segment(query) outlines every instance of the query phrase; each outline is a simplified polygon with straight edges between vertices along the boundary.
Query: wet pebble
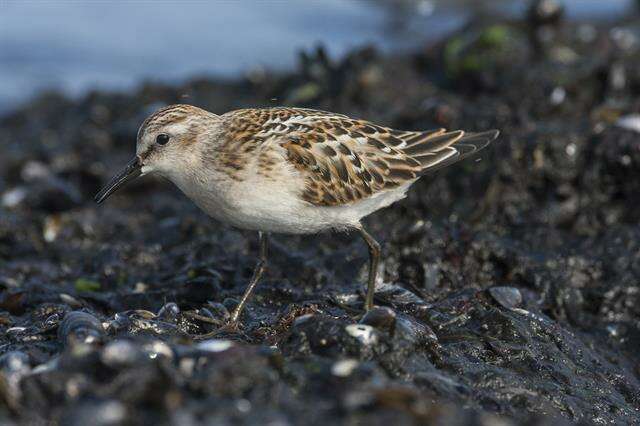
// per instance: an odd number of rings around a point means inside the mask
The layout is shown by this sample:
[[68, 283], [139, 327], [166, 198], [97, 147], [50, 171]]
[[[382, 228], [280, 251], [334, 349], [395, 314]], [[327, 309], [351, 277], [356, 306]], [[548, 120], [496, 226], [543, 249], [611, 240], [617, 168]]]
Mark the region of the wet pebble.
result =
[[72, 308], [82, 308], [83, 306], [82, 302], [70, 295], [64, 293], [60, 293], [59, 296], [60, 300], [64, 303], [68, 305]]
[[522, 294], [517, 288], [505, 286], [499, 286], [495, 287], [488, 288], [489, 293], [495, 301], [505, 308], [510, 309], [517, 307], [522, 303]]
[[421, 297], [401, 286], [392, 284], [385, 283], [377, 287], [376, 293], [376, 297], [381, 299], [391, 304], [396, 307], [427, 305], [427, 304]]
[[121, 332], [125, 332], [129, 330], [131, 326], [131, 322], [127, 314], [119, 312], [115, 314], [113, 319], [109, 321], [107, 327], [107, 331], [111, 334], [115, 334]]
[[417, 346], [421, 345], [428, 342], [437, 342], [438, 340], [437, 336], [430, 327], [417, 321], [411, 317], [403, 315], [401, 315], [397, 318], [396, 325], [396, 331], [395, 336]]
[[0, 198], [0, 205], [6, 208], [13, 208], [21, 204], [28, 194], [26, 189], [23, 187], [16, 187], [4, 192]]
[[360, 321], [360, 324], [363, 324], [371, 326], [379, 330], [391, 333], [394, 332], [396, 320], [396, 313], [391, 309], [387, 307], [375, 307], [367, 312]]
[[12, 327], [8, 328], [5, 332], [7, 335], [8, 336], [16, 336], [22, 334], [26, 332], [27, 328], [25, 327], [15, 326], [17, 327]]
[[233, 341], [225, 339], [212, 339], [206, 340], [201, 342], [196, 345], [196, 348], [202, 351], [207, 352], [216, 353], [225, 351], [229, 349], [234, 345]]
[[157, 316], [161, 320], [175, 323], [177, 320], [180, 313], [180, 309], [176, 303], [171, 302], [166, 304], [158, 311]]
[[152, 312], [147, 310], [137, 309], [139, 310], [127, 311], [125, 312], [130, 320], [131, 324], [129, 332], [135, 334], [142, 331], [148, 331], [159, 335], [180, 333], [180, 329], [176, 324], [160, 318]]
[[138, 345], [128, 340], [116, 340], [108, 343], [101, 352], [101, 360], [105, 365], [116, 368], [132, 365], [141, 362], [145, 357], [143, 352]]
[[293, 321], [293, 326], [296, 327], [303, 325], [311, 320], [316, 316], [312, 314], [306, 314], [295, 318], [294, 323]]
[[345, 327], [346, 332], [351, 336], [355, 338], [362, 344], [366, 346], [376, 344], [379, 340], [378, 335], [374, 327], [364, 324], [350, 324]]
[[213, 319], [225, 321], [230, 318], [230, 312], [224, 304], [220, 303], [212, 302], [207, 303], [207, 308], [203, 308], [202, 311], [207, 310]]
[[47, 362], [36, 366], [32, 369], [32, 373], [35, 374], [39, 374], [49, 372], [55, 370], [58, 366], [60, 362], [59, 357], [54, 357], [56, 358], [53, 358]]
[[640, 133], [640, 114], [631, 114], [622, 117], [617, 120], [615, 124], [619, 127], [628, 130]]
[[346, 377], [350, 376], [353, 371], [359, 366], [359, 361], [352, 359], [344, 359], [346, 360], [341, 360], [334, 363], [331, 368], [331, 371], [334, 376], [341, 377]]
[[559, 86], [555, 87], [551, 93], [550, 97], [550, 101], [552, 105], [556, 105], [556, 106], [561, 104], [565, 101], [566, 97], [566, 91], [563, 87]]
[[173, 349], [166, 343], [159, 340], [156, 340], [142, 345], [142, 349], [149, 359], [154, 359], [161, 358], [172, 359], [175, 357]]
[[172, 334], [180, 333], [180, 329], [176, 325], [167, 322], [149, 319], [140, 318], [136, 317], [131, 317], [132, 325], [130, 332], [133, 333], [137, 333], [142, 331], [146, 331], [154, 333], [159, 335]]
[[11, 351], [0, 356], [0, 368], [5, 375], [9, 375], [18, 373], [21, 374], [26, 374], [30, 370], [30, 366], [29, 357], [26, 353], [19, 351]]
[[44, 321], [43, 326], [44, 329], [50, 329], [54, 328], [60, 324], [61, 318], [60, 314], [56, 313], [55, 313], [51, 315]]
[[[22, 395], [21, 387], [21, 382], [24, 377], [31, 372], [30, 361], [29, 357], [26, 353], [19, 351], [11, 351], [0, 356], [0, 394], [4, 394], [3, 399], [11, 405], [16, 406]], [[3, 384], [7, 387], [4, 389]]]
[[54, 173], [50, 169], [46, 164], [35, 161], [30, 161], [26, 163], [21, 172], [21, 176], [24, 181], [28, 183], [28, 189], [25, 197], [25, 201], [30, 208], [37, 210], [48, 212], [59, 212], [68, 210], [76, 206], [82, 202], [82, 196], [78, 188], [70, 182], [60, 178]]
[[66, 314], [58, 328], [58, 339], [66, 346], [72, 346], [80, 343], [89, 344], [94, 344], [102, 341], [104, 334], [104, 330], [100, 321], [94, 316], [88, 313], [80, 311], [73, 311]]
[[617, 323], [613, 323], [606, 326], [606, 329], [610, 337], [619, 341], [620, 342], [625, 342], [628, 336], [629, 332], [628, 326], [625, 324]]

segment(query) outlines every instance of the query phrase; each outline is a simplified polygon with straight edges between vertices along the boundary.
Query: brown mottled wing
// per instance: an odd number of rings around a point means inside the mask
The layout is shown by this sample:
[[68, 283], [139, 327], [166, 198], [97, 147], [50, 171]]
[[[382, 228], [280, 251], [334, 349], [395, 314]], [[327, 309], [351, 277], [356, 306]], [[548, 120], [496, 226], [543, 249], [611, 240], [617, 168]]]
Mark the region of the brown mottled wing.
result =
[[285, 150], [289, 161], [306, 177], [306, 188], [302, 196], [307, 201], [315, 205], [334, 206], [352, 203], [384, 191], [393, 189], [416, 179], [426, 171], [442, 167], [470, 155], [485, 146], [498, 135], [490, 132], [468, 135], [461, 131], [447, 132], [443, 129], [423, 132], [398, 131], [333, 113], [306, 109], [282, 108], [260, 110], [243, 110], [236, 112], [236, 118], [247, 119], [245, 124], [236, 124], [238, 138], [277, 141]]

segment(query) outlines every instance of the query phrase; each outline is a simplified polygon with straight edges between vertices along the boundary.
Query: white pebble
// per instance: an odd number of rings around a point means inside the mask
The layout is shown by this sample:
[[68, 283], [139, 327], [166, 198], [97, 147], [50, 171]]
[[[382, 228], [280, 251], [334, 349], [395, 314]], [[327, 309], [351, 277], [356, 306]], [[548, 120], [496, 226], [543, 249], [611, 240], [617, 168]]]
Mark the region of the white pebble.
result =
[[3, 207], [10, 208], [16, 207], [18, 205], [26, 198], [27, 193], [25, 189], [20, 187], [19, 187], [8, 190], [2, 196], [1, 203]]
[[619, 127], [628, 130], [634, 131], [640, 133], [640, 114], [629, 114], [618, 119], [615, 124]]
[[233, 341], [225, 339], [213, 339], [209, 340], [203, 341], [196, 345], [197, 348], [204, 351], [218, 353], [216, 352], [221, 352], [226, 350], [233, 346]]
[[352, 359], [344, 359], [346, 360], [341, 360], [334, 363], [331, 369], [332, 374], [339, 377], [348, 377], [355, 369], [359, 364], [358, 360]]
[[360, 324], [351, 324], [344, 327], [348, 334], [354, 337], [359, 340], [362, 344], [367, 345], [371, 345], [377, 343], [378, 337], [376, 333], [374, 328], [368, 325]]

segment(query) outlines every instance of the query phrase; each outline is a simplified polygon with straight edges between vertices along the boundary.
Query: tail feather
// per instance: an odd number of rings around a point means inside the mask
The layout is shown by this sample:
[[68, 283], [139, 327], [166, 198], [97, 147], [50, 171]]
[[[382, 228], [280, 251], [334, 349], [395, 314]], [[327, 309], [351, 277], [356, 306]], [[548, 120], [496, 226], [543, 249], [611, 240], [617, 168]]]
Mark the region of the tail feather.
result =
[[412, 156], [416, 156], [428, 153], [437, 152], [459, 141], [464, 135], [464, 131], [459, 130], [456, 131], [439, 134], [435, 136], [428, 136], [418, 142], [411, 144], [404, 149], [405, 153]]
[[499, 130], [491, 130], [477, 133], [466, 133], [462, 131], [456, 131], [427, 136], [419, 141], [410, 145], [403, 149], [404, 153], [409, 155], [420, 163], [422, 167], [421, 174], [431, 171], [435, 171], [454, 163], [474, 154], [488, 145], [499, 136]]
[[446, 132], [446, 129], [442, 128], [432, 130], [419, 132], [409, 131], [402, 131], [401, 134], [395, 135], [404, 140], [405, 147], [409, 147], [421, 144], [427, 140], [435, 136], [438, 136]]

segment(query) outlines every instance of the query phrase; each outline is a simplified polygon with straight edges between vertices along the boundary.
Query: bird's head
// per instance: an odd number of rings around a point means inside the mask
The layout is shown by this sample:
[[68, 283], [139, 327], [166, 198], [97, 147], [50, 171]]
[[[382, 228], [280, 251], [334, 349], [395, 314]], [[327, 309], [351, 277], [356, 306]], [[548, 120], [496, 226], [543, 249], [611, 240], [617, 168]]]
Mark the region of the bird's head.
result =
[[215, 138], [218, 128], [219, 117], [207, 111], [190, 105], [178, 104], [163, 108], [150, 115], [140, 126], [137, 136], [136, 155], [125, 167], [122, 171], [115, 175], [110, 181], [95, 197], [95, 202], [100, 203], [127, 183], [140, 176], [150, 173], [157, 173], [172, 180], [182, 174], [197, 166], [205, 140]]

